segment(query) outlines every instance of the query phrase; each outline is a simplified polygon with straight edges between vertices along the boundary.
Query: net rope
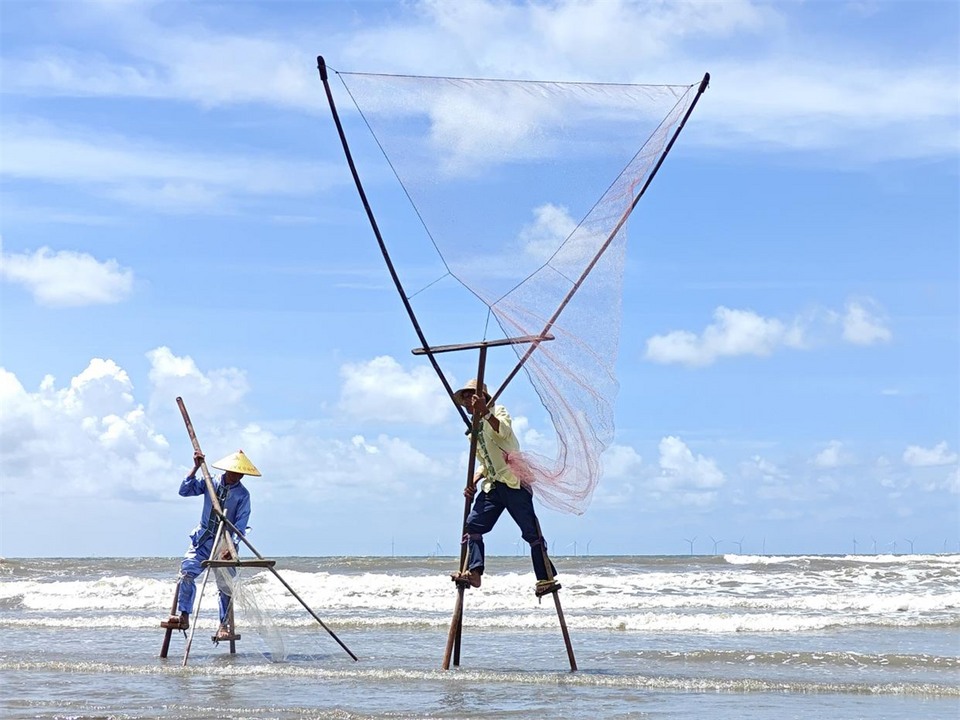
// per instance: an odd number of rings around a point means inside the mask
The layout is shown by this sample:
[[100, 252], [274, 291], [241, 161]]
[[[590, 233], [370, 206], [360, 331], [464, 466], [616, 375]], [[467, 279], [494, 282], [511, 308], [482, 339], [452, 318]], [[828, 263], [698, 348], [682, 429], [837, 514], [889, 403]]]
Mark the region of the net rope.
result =
[[519, 479], [546, 507], [581, 515], [589, 505], [602, 472], [601, 454], [615, 440], [614, 407], [619, 387], [616, 371], [628, 222], [636, 198], [696, 96], [698, 86], [522, 81], [343, 73], [337, 74], [395, 175], [448, 273], [485, 304], [506, 337], [536, 335], [548, 329], [556, 340], [539, 344], [527, 358], [528, 345], [511, 345], [548, 414], [556, 432], [555, 457], [524, 448], [506, 458]]

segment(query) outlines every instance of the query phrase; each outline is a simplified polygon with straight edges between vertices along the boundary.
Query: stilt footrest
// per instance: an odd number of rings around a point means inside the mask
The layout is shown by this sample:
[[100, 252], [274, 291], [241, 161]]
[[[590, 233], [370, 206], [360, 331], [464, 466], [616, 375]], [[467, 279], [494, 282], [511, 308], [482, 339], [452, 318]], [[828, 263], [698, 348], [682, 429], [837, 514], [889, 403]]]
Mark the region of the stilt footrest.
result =
[[226, 567], [249, 567], [270, 568], [275, 566], [276, 560], [256, 559], [254, 560], [206, 560], [201, 563], [203, 567], [221, 568]]

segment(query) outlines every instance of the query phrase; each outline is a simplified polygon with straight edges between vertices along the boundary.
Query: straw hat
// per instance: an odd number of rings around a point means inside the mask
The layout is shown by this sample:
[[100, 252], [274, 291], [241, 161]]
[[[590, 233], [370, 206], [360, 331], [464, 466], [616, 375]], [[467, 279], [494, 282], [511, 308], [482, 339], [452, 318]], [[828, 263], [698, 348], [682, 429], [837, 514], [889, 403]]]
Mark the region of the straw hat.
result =
[[[477, 388], [477, 379], [471, 379], [460, 389], [454, 393], [454, 399], [459, 405], [466, 406], [463, 397], [463, 393], [468, 390], [476, 392]], [[491, 398], [485, 383], [483, 386], [483, 392], [486, 397], [488, 402], [490, 402]]]
[[241, 449], [219, 460], [211, 465], [213, 468], [225, 471], [230, 471], [239, 473], [243, 475], [256, 476], [262, 476], [258, 470], [247, 457]]

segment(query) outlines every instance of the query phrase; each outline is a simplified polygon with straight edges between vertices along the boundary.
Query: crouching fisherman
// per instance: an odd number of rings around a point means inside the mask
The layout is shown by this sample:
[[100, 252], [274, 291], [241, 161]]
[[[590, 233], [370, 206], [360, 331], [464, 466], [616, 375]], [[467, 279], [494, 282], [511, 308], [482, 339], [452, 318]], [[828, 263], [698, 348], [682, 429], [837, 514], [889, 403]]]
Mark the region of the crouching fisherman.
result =
[[[522, 485], [508, 465], [508, 454], [520, 451], [519, 443], [513, 431], [509, 412], [501, 405], [491, 406], [491, 398], [485, 385], [479, 393], [475, 378], [454, 394], [454, 400], [481, 418], [476, 447], [476, 457], [480, 467], [464, 492], [467, 498], [476, 497], [467, 521], [464, 541], [467, 545], [468, 567], [466, 573], [457, 573], [452, 576], [455, 582], [467, 583], [473, 587], [480, 587], [484, 566], [484, 548], [483, 535], [491, 531], [505, 508], [519, 527], [523, 538], [530, 544], [532, 561], [537, 580], [536, 593], [538, 597], [560, 588], [553, 578], [557, 571], [546, 555], [546, 542], [541, 534], [533, 504], [532, 493]], [[477, 495], [477, 483], [481, 489]]]
[[[203, 571], [202, 563], [210, 558], [214, 551], [213, 546], [221, 520], [215, 512], [203, 479], [196, 476], [205, 456], [198, 451], [194, 457], [195, 464], [192, 471], [181, 483], [179, 494], [184, 497], [203, 495], [204, 501], [200, 523], [190, 535], [191, 543], [182, 561], [177, 606], [178, 615], [172, 615], [169, 621], [172, 626], [184, 630], [189, 629], [189, 616], [193, 610], [196, 589], [195, 580]], [[258, 476], [262, 475], [241, 450], [210, 465], [224, 473], [214, 480], [214, 488], [217, 498], [226, 517], [240, 533], [246, 534], [251, 510], [249, 490], [239, 481], [245, 475]], [[219, 593], [220, 626], [216, 638], [227, 639], [230, 630], [226, 625], [231, 599], [231, 590], [220, 572], [215, 574], [220, 594]], [[220, 559], [225, 560], [235, 559], [222, 539], [218, 546]], [[235, 549], [240, 544], [239, 537], [234, 533], [232, 538]]]

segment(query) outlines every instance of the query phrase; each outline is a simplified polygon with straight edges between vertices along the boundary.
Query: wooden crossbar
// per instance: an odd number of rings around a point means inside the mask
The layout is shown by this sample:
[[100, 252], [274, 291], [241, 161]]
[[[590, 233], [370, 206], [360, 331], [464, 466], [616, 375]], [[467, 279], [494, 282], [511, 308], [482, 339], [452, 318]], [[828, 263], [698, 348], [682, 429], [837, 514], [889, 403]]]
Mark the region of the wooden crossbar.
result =
[[249, 567], [270, 568], [276, 566], [276, 561], [272, 560], [250, 559], [252, 560], [206, 560], [201, 563], [203, 567], [221, 568], [228, 567]]
[[505, 346], [509, 345], [544, 342], [554, 340], [555, 336], [551, 334], [544, 335], [534, 335], [471, 343], [439, 346], [432, 346], [428, 349], [423, 347], [415, 348], [410, 352], [415, 355], [435, 354], [490, 347]]

